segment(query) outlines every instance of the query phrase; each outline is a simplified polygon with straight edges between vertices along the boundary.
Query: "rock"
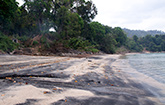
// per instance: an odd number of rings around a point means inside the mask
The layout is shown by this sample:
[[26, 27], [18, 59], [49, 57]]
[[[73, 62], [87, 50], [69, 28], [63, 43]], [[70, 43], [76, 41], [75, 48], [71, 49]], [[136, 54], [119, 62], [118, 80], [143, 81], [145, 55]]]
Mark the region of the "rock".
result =
[[92, 60], [88, 60], [88, 62], [92, 62]]

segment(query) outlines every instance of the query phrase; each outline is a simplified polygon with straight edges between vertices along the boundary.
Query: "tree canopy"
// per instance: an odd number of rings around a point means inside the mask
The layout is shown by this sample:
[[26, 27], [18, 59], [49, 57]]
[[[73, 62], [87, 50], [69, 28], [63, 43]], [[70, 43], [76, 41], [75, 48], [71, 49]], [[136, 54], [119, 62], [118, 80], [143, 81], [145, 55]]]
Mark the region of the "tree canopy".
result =
[[[96, 6], [92, 1], [86, 0], [24, 0], [25, 2], [20, 8], [15, 0], [0, 0], [0, 37], [1, 35], [0, 49], [4, 51], [11, 51], [18, 47], [18, 48], [23, 47], [35, 47], [38, 45], [39, 50], [60, 51], [67, 51], [68, 49], [72, 49], [82, 51], [89, 51], [96, 52], [100, 50], [106, 53], [114, 53], [120, 51], [120, 48], [124, 48], [128, 51], [141, 52], [145, 49], [151, 51], [165, 51], [165, 39], [164, 35], [158, 35], [154, 36], [148, 35], [144, 37], [139, 37], [135, 35], [131, 38], [128, 38], [126, 34], [120, 27], [116, 27], [112, 28], [113, 27], [106, 26], [98, 22], [92, 21], [98, 13]], [[11, 39], [15, 37], [20, 40], [22, 45], [18, 46], [12, 42], [10, 43]], [[56, 32], [50, 32], [49, 29], [54, 28]], [[62, 48], [66, 50], [61, 50]]]

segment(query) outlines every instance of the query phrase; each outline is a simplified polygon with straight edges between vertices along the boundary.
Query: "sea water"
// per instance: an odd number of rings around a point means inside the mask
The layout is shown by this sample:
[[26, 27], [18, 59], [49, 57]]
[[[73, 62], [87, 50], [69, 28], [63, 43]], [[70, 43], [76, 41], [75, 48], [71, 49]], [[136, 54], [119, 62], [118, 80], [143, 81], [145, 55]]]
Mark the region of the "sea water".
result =
[[138, 54], [130, 55], [126, 56], [129, 61], [129, 65], [130, 64], [132, 68], [136, 69], [137, 71], [146, 75], [152, 78], [161, 83], [165, 84], [165, 53], [150, 53], [148, 54]]
[[130, 74], [132, 77], [136, 78], [136, 80], [140, 82], [146, 88], [158, 98], [163, 105], [165, 105], [165, 53], [148, 53], [146, 54], [129, 54], [126, 56], [122, 56], [120, 60], [119, 61], [120, 66], [119, 66], [123, 72]]

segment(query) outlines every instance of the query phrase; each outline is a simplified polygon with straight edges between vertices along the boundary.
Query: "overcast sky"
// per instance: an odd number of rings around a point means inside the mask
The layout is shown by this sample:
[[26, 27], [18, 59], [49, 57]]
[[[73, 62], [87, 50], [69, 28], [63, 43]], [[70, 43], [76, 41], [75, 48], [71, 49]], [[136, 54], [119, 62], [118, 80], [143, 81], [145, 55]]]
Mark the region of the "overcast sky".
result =
[[160, 30], [165, 31], [165, 0], [93, 0], [93, 1], [96, 6], [98, 10], [98, 14], [94, 20], [97, 21], [98, 21], [103, 24], [106, 25], [113, 27], [117, 27], [118, 26], [124, 28], [134, 29], [149, 30]]
[[[112, 27], [116, 27], [118, 26], [122, 28], [136, 29], [147, 30], [160, 30], [165, 31], [165, 0], [92, 0], [93, 2], [96, 6], [98, 10], [98, 14], [95, 18], [94, 21], [97, 21], [105, 25], [111, 26]], [[19, 1], [23, 1], [21, 0], [16, 0]]]

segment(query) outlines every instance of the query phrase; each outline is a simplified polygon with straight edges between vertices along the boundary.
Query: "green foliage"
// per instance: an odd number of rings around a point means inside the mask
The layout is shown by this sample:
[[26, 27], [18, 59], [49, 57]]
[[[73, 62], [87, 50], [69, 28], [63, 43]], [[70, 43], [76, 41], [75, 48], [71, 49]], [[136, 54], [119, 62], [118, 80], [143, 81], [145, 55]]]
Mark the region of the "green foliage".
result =
[[105, 52], [108, 53], [115, 53], [115, 48], [116, 50], [115, 46], [117, 42], [116, 41], [111, 34], [107, 34], [103, 39], [101, 44], [100, 45], [101, 48], [100, 49]]
[[51, 12], [50, 12], [52, 7], [51, 6], [51, 1], [49, 0], [35, 0], [33, 1], [29, 0], [25, 0], [25, 2], [24, 7], [25, 5], [28, 12], [28, 16], [29, 15], [31, 16], [28, 18], [32, 19], [32, 25], [33, 23], [36, 27], [39, 35], [40, 34], [45, 34], [43, 33], [48, 32], [51, 26], [50, 21], [51, 23], [50, 17], [51, 19]]
[[138, 37], [135, 35], [134, 34], [133, 39], [136, 43], [138, 41]]
[[129, 52], [128, 48], [124, 47], [126, 46], [122, 46], [118, 48], [117, 47], [116, 52], [118, 54], [122, 54], [120, 53], [124, 54]]
[[[134, 34], [133, 38], [128, 38], [121, 28], [117, 27], [113, 28], [108, 26], [105, 26], [98, 22], [91, 22], [97, 14], [97, 9], [95, 5], [92, 1], [87, 0], [23, 0], [26, 2], [20, 7], [18, 7], [16, 0], [0, 0], [0, 30], [4, 35], [1, 34], [1, 38], [0, 47], [3, 51], [11, 51], [17, 47], [17, 45], [11, 41], [8, 37], [9, 35], [14, 36], [12, 35], [17, 35], [16, 37], [22, 44], [27, 43], [22, 47], [27, 47], [26, 45], [30, 45], [32, 47], [39, 45], [45, 49], [50, 49], [50, 44], [52, 40], [59, 41], [59, 46], [65, 47], [64, 49], [70, 48], [78, 50], [82, 50], [86, 51], [97, 52], [100, 50], [106, 53], [125, 52], [126, 48], [131, 51], [137, 52], [141, 52], [145, 48], [150, 51], [165, 51], [165, 35], [157, 35], [154, 37], [150, 35], [140, 38]], [[42, 35], [41, 40], [33, 41], [28, 38], [33, 37], [38, 36], [36, 35]], [[54, 27], [55, 32], [51, 33], [49, 31], [50, 27]]]
[[90, 47], [84, 51], [96, 53], [100, 51], [99, 50], [95, 48], [90, 48]]
[[[68, 42], [69, 47], [73, 49], [77, 49], [86, 51], [93, 50], [94, 52], [94, 47], [96, 46], [94, 46], [87, 40], [85, 40], [81, 37], [77, 38], [73, 37], [74, 38], [71, 38]], [[95, 51], [96, 51], [96, 50], [95, 49]]]
[[40, 40], [41, 43], [44, 44], [47, 42], [47, 38], [44, 36], [42, 36]]
[[91, 25], [89, 26], [91, 29], [92, 30], [88, 31], [92, 33], [90, 37], [92, 43], [96, 45], [98, 44], [99, 46], [96, 47], [101, 50], [101, 48], [100, 48], [103, 41], [103, 39], [105, 35], [105, 29], [103, 25], [101, 23], [97, 22], [93, 22], [89, 24]]
[[120, 27], [116, 27], [113, 29], [113, 33], [115, 38], [117, 42], [117, 46], [119, 47], [126, 44], [127, 36], [126, 35]]
[[50, 44], [45, 36], [42, 36], [40, 40], [40, 43], [45, 46], [44, 47], [43, 49], [49, 49], [50, 48]]
[[98, 22], [94, 22], [90, 23], [90, 26], [88, 26], [92, 29], [88, 32], [94, 33], [93, 34], [89, 36], [91, 37], [87, 39], [90, 39], [91, 42], [95, 44], [98, 44], [98, 48], [97, 46], [98, 49], [107, 53], [115, 53], [116, 46], [117, 47], [119, 47], [126, 44], [127, 37], [124, 33], [120, 27], [110, 28], [112, 27], [105, 26], [101, 24]]
[[58, 33], [61, 37], [61, 38], [66, 39], [73, 38], [71, 37], [76, 37], [80, 36], [81, 32], [81, 30], [83, 26], [84, 23], [82, 19], [77, 13], [73, 13], [69, 11], [66, 7], [62, 6], [59, 10], [57, 16], [55, 23], [56, 23], [55, 27]]
[[136, 40], [135, 36], [132, 40], [130, 37], [127, 41], [126, 48], [127, 46], [128, 50], [130, 50], [132, 52], [142, 52], [143, 51], [143, 47], [139, 42], [139, 40]]
[[14, 29], [11, 31], [15, 34], [18, 34], [20, 36], [25, 36], [25, 35], [29, 37], [35, 37], [32, 35], [37, 34], [35, 35], [39, 34], [40, 31], [39, 30], [36, 24], [36, 21], [32, 15], [31, 17], [31, 15], [26, 9], [26, 7], [25, 9], [23, 5], [21, 8], [20, 6], [17, 10], [15, 14], [15, 18], [13, 19], [13, 23]]
[[35, 46], [39, 44], [39, 42], [37, 41], [33, 41], [33, 44], [31, 44]]
[[29, 37], [24, 35], [22, 36], [17, 36], [16, 38], [22, 42], [24, 43], [25, 42], [29, 39]]
[[147, 31], [141, 30], [132, 30], [124, 28], [123, 30], [127, 35], [127, 37], [131, 38], [135, 35], [136, 35], [140, 38], [141, 37], [145, 37], [147, 35], [155, 36], [156, 35], [164, 35], [165, 33], [165, 32], [160, 31], [156, 30], [151, 30]]
[[105, 33], [105, 28], [101, 23], [97, 22], [92, 22], [91, 24], [90, 22], [90, 26], [94, 31], [94, 35], [92, 36], [95, 41], [99, 43], [100, 43], [100, 40], [104, 37]]
[[144, 48], [149, 51], [156, 52], [165, 51], [164, 46], [165, 48], [165, 35], [156, 35], [155, 37], [150, 35], [144, 36], [146, 37], [138, 38], [138, 37], [134, 35], [133, 38], [134, 39], [129, 39], [127, 42], [127, 46], [126, 44], [127, 48], [131, 51], [138, 52], [142, 52]]
[[0, 0], [0, 30], [4, 33], [9, 34], [10, 32], [13, 27], [13, 26], [12, 22], [14, 17], [15, 17], [15, 13], [18, 7], [17, 4], [18, 3], [14, 0]]
[[165, 48], [165, 35], [157, 35], [154, 37], [150, 35], [148, 35], [140, 39], [141, 46], [142, 44], [144, 48], [145, 46], [146, 50], [154, 52], [159, 51], [157, 52], [164, 51], [165, 51], [164, 46]]
[[9, 37], [0, 33], [0, 50], [4, 51], [5, 52], [10, 52], [17, 48], [18, 46], [18, 44], [14, 43]]
[[82, 2], [78, 3], [81, 4], [79, 7], [77, 7], [78, 14], [82, 17], [85, 22], [92, 22], [90, 21], [94, 19], [94, 18], [97, 14], [97, 9], [95, 5], [95, 4], [92, 3], [92, 1], [89, 1], [85, 2], [85, 0], [77, 0]]

